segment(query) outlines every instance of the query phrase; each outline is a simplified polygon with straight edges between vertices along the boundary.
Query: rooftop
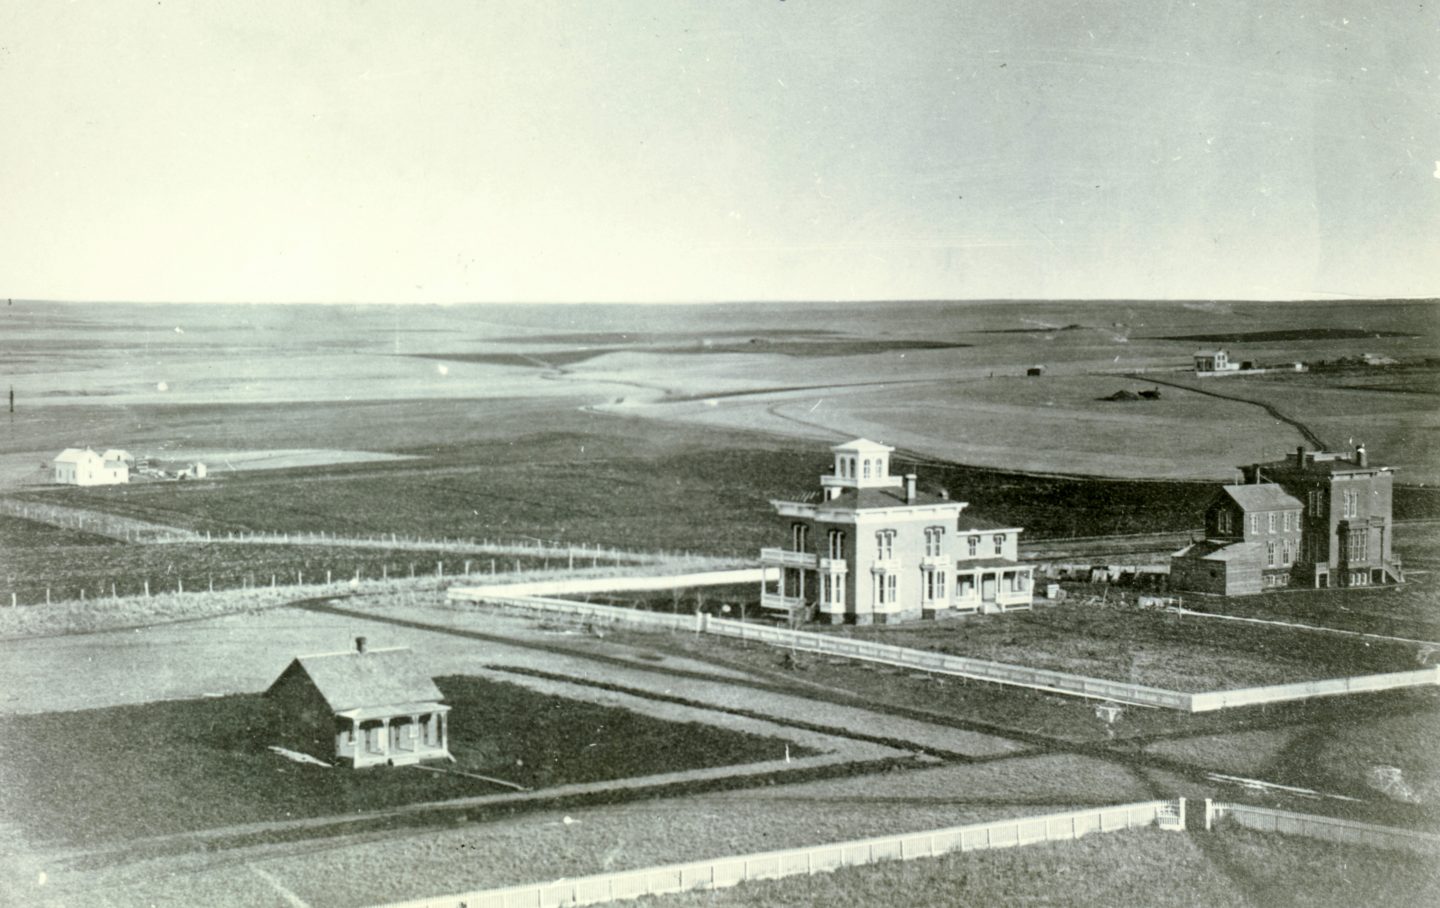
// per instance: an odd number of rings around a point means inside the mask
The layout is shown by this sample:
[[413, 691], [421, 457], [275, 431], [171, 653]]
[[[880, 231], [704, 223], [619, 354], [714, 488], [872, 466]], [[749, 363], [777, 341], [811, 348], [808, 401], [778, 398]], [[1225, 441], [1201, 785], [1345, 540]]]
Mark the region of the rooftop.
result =
[[907, 502], [904, 488], [894, 487], [869, 487], [865, 488], [844, 488], [834, 498], [816, 503], [817, 510], [849, 510], [854, 511], [941, 505], [954, 505], [959, 508], [963, 503], [932, 493], [917, 491], [914, 499]]
[[439, 701], [443, 696], [428, 674], [422, 670], [412, 650], [406, 647], [300, 656], [292, 662], [305, 672], [334, 712], [360, 708]]
[[1226, 485], [1221, 491], [1238, 504], [1243, 511], [1295, 510], [1302, 507], [1301, 502], [1284, 491], [1278, 484], [1272, 483]]
[[1260, 542], [1243, 542], [1207, 539], [1190, 545], [1174, 553], [1174, 557], [1198, 558], [1207, 560], [1226, 561], [1236, 557], [1247, 556], [1259, 557]]

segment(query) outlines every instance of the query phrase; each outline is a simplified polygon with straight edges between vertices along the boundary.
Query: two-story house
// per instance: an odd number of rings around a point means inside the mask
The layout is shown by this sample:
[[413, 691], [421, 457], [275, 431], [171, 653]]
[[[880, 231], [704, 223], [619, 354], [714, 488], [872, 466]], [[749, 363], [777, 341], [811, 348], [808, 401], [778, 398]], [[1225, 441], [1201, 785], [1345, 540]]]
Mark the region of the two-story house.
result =
[[1277, 587], [1289, 586], [1292, 569], [1299, 557], [1302, 533], [1302, 503], [1274, 483], [1225, 485], [1207, 507], [1205, 539], [1178, 552], [1171, 558], [1170, 585], [1175, 588], [1230, 595], [1246, 595]]
[[967, 503], [951, 499], [947, 492], [931, 493], [916, 489], [916, 475], [891, 476], [889, 459], [894, 449], [862, 438], [833, 447], [833, 471], [821, 477], [821, 492], [771, 502], [784, 524], [786, 546], [762, 549], [761, 561], [767, 575], [761, 590], [761, 607], [789, 615], [793, 621], [811, 617], [831, 623], [885, 623], [982, 611], [993, 613], [1032, 605], [1032, 567], [1017, 562], [1019, 528], [987, 521], [965, 513]]
[[1349, 453], [1297, 450], [1291, 458], [1241, 468], [1246, 480], [1275, 482], [1304, 503], [1304, 524], [1295, 574], [1295, 584], [1314, 588], [1368, 586], [1404, 581], [1400, 564], [1392, 553], [1394, 467], [1372, 465], [1363, 444]]
[[1241, 467], [1242, 484], [1224, 486], [1206, 510], [1205, 539], [1178, 552], [1171, 558], [1171, 587], [1237, 596], [1289, 585], [1312, 588], [1364, 586], [1403, 581], [1400, 565], [1391, 553], [1393, 468], [1370, 465], [1363, 445], [1350, 454], [1297, 449], [1293, 458]]

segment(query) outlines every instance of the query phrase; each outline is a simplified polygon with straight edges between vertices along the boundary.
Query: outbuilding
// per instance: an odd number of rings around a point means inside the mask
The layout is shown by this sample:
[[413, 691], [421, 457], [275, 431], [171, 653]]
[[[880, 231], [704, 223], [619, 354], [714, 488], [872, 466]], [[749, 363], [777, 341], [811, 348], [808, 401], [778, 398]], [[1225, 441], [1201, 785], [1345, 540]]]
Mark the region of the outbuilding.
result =
[[281, 732], [288, 746], [317, 758], [358, 768], [376, 765], [403, 765], [438, 759], [452, 759], [448, 749], [448, 707], [441, 702], [443, 695], [419, 664], [413, 651], [404, 647], [369, 650], [364, 637], [357, 637], [354, 651], [295, 657], [265, 693], [276, 706]]

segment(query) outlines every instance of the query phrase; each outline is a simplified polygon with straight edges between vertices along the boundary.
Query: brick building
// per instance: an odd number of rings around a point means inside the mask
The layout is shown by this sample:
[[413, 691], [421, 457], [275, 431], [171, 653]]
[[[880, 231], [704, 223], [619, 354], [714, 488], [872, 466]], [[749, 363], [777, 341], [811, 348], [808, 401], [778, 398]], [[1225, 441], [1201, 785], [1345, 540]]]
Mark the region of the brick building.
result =
[[1239, 596], [1279, 587], [1351, 587], [1400, 582], [1404, 576], [1391, 551], [1393, 468], [1370, 465], [1364, 446], [1349, 454], [1298, 449], [1291, 458], [1241, 468], [1243, 483], [1223, 487], [1206, 510], [1205, 539], [1171, 556], [1171, 587]]
[[762, 549], [761, 560], [767, 576], [761, 591], [761, 606], [799, 620], [811, 616], [832, 623], [885, 623], [974, 612], [996, 612], [1030, 607], [1032, 600], [1032, 566], [1017, 562], [1020, 528], [966, 514], [967, 504], [940, 493], [917, 490], [915, 475], [895, 476], [888, 472], [892, 448], [862, 438], [833, 447], [834, 470], [821, 477], [821, 492], [771, 502], [783, 522], [786, 546]]

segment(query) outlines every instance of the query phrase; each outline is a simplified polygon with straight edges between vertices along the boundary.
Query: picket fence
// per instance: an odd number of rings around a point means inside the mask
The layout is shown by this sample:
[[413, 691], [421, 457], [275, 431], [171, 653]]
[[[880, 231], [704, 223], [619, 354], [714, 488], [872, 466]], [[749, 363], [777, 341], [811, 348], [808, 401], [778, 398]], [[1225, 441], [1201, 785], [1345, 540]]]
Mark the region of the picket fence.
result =
[[1333, 818], [1240, 804], [1211, 802], [1208, 798], [1205, 803], [1205, 829], [1211, 829], [1222, 821], [1229, 821], [1254, 830], [1301, 836], [1349, 844], [1358, 844], [1381, 848], [1417, 851], [1432, 856], [1440, 855], [1440, 835]]
[[[1175, 691], [1043, 669], [1037, 669], [873, 642], [714, 617], [708, 614], [678, 615], [534, 596], [501, 596], [502, 587], [454, 588], [447, 592], [451, 600], [477, 602], [564, 615], [583, 622], [624, 623], [655, 628], [713, 634], [803, 652], [881, 663], [918, 671], [938, 673], [1068, 695], [1132, 705], [1163, 708], [1191, 713], [1328, 696], [1440, 684], [1440, 666], [1411, 671], [1200, 693]], [[685, 585], [684, 578], [664, 578], [676, 585]]]
[[1078, 839], [1085, 835], [1156, 825], [1170, 830], [1185, 829], [1185, 800], [1172, 801], [1153, 801], [1014, 819], [896, 835], [683, 863], [393, 903], [384, 908], [552, 908], [598, 904], [655, 895], [725, 888], [750, 880], [771, 880], [893, 860], [910, 860], [947, 854]]

